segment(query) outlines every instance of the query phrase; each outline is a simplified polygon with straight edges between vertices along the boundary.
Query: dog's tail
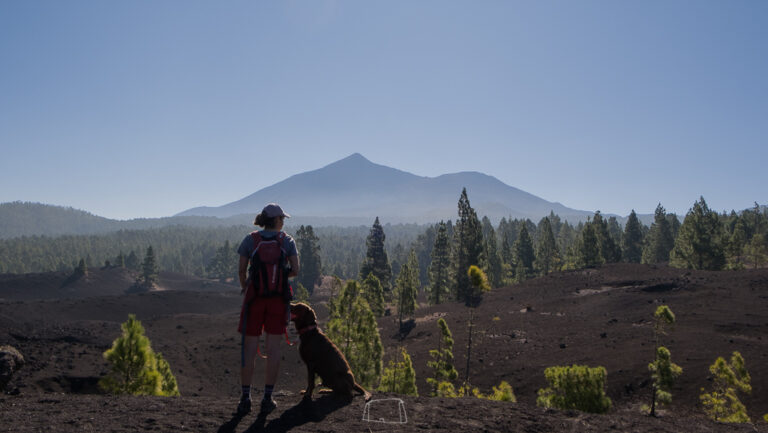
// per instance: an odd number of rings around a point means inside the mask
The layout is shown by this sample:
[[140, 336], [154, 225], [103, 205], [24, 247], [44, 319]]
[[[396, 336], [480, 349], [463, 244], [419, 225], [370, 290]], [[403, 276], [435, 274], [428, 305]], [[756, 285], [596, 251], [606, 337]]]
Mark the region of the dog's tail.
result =
[[354, 383], [354, 390], [358, 392], [362, 395], [363, 395], [366, 402], [370, 400], [372, 398], [372, 394], [363, 388], [363, 387], [356, 383]]

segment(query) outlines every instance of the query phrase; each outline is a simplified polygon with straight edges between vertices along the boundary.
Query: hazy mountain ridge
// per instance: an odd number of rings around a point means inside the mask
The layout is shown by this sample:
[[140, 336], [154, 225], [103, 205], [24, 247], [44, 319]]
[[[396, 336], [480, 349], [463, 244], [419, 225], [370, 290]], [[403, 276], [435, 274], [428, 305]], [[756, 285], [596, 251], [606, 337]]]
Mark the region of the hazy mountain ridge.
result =
[[[123, 230], [141, 230], [179, 225], [201, 227], [252, 225], [254, 216], [267, 202], [279, 202], [292, 216], [289, 225], [310, 224], [316, 226], [369, 226], [375, 217], [380, 217], [383, 224], [417, 223], [424, 224], [456, 218], [458, 201], [462, 188], [466, 187], [471, 204], [480, 217], [488, 216], [495, 225], [502, 218], [528, 218], [535, 222], [552, 212], [574, 224], [591, 216], [594, 212], [573, 209], [556, 202], [550, 202], [522, 190], [505, 184], [496, 178], [479, 172], [467, 171], [431, 177], [420, 176], [372, 162], [356, 153], [319, 169], [293, 175], [282, 181], [262, 189], [234, 202], [218, 207], [195, 207], [170, 217], [117, 220], [106, 218], [73, 208], [20, 201], [0, 204], [0, 239], [28, 236], [88, 235], [108, 233]], [[651, 215], [637, 215], [644, 224], [649, 225], [654, 220]], [[624, 224], [626, 217], [616, 216], [620, 223]]]
[[198, 227], [223, 226], [228, 226], [250, 223], [243, 215], [225, 219], [209, 217], [193, 216], [157, 218], [142, 218], [127, 220], [116, 220], [94, 215], [89, 212], [68, 207], [59, 206], [37, 203], [16, 201], [18, 202], [0, 203], [0, 239], [5, 239], [24, 236], [88, 235], [109, 233], [121, 230], [141, 230], [178, 225]]
[[193, 215], [227, 217], [244, 213], [257, 213], [267, 202], [280, 202], [291, 214], [318, 217], [359, 217], [371, 219], [377, 216], [394, 223], [423, 223], [455, 218], [457, 201], [462, 189], [466, 187], [471, 203], [478, 213], [497, 221], [503, 217], [539, 219], [552, 211], [564, 218], [572, 221], [585, 219], [594, 212], [568, 208], [559, 203], [547, 201], [524, 191], [505, 184], [494, 177], [476, 172], [462, 172], [442, 175], [433, 178], [416, 175], [374, 163], [356, 153], [348, 157], [316, 170], [295, 175], [234, 202], [218, 207], [196, 207], [177, 214], [183, 216]]

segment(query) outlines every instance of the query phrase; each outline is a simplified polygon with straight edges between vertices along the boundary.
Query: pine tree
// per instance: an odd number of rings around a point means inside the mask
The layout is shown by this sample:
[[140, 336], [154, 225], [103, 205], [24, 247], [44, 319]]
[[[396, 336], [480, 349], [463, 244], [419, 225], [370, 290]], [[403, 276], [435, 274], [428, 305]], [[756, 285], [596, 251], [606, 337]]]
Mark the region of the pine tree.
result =
[[[514, 256], [509, 236], [507, 232], [503, 230], [502, 238], [501, 255], [502, 263], [503, 283], [504, 285], [509, 284], [513, 281], [514, 275], [514, 267], [513, 269]], [[501, 228], [499, 230], [501, 233]]]
[[465, 302], [468, 306], [472, 301], [472, 290], [467, 272], [471, 265], [481, 265], [483, 249], [483, 242], [480, 222], [475, 211], [471, 206], [467, 194], [465, 187], [462, 191], [458, 204], [458, 212], [459, 218], [456, 229], [458, 242], [456, 250], [456, 290], [457, 300]]
[[391, 284], [394, 284], [394, 279], [400, 274], [401, 266], [406, 262], [407, 258], [407, 254], [405, 249], [401, 243], [397, 243], [394, 248], [390, 252], [389, 256], [392, 270], [392, 279]]
[[672, 231], [671, 226], [664, 208], [659, 202], [655, 211], [654, 222], [651, 226], [648, 235], [645, 237], [647, 241], [643, 250], [641, 262], [645, 264], [652, 264], [669, 261], [669, 256], [675, 242]]
[[559, 270], [561, 261], [560, 255], [549, 218], [545, 216], [540, 223], [540, 234], [536, 254], [536, 266], [542, 276], [550, 272]]
[[383, 392], [387, 392], [405, 395], [418, 396], [416, 384], [416, 377], [411, 358], [404, 347], [401, 347], [400, 354], [402, 361], [390, 360], [388, 365], [384, 370], [378, 390]]
[[748, 257], [749, 257], [753, 264], [754, 269], [761, 267], [764, 262], [768, 259], [768, 246], [765, 237], [761, 232], [753, 236], [746, 249]]
[[672, 251], [670, 264], [674, 266], [704, 270], [721, 270], [725, 263], [724, 249], [722, 243], [722, 225], [716, 212], [709, 209], [702, 196], [700, 200], [694, 203], [693, 207], [686, 216]]
[[746, 423], [751, 422], [745, 407], [738, 397], [737, 392], [751, 393], [750, 376], [745, 366], [745, 361], [739, 352], [734, 351], [729, 363], [721, 356], [708, 368], [713, 377], [713, 388], [711, 392], [700, 395], [700, 399], [705, 408], [706, 414], [712, 419], [719, 422], [734, 423]]
[[490, 291], [491, 287], [485, 274], [479, 267], [472, 265], [467, 272], [469, 278], [472, 290], [471, 295], [471, 306], [477, 306], [482, 300], [483, 294]]
[[416, 240], [413, 244], [413, 247], [416, 253], [419, 264], [419, 273], [420, 287], [426, 289], [429, 285], [429, 267], [431, 263], [431, 257], [437, 233], [437, 225], [431, 225], [421, 234], [419, 234]]
[[321, 278], [322, 266], [320, 251], [319, 238], [315, 235], [312, 225], [303, 226], [302, 224], [296, 233], [298, 250], [301, 262], [298, 277], [298, 281], [312, 294], [315, 286]]
[[450, 265], [450, 247], [447, 232], [447, 226], [442, 220], [438, 225], [433, 249], [431, 255], [431, 262], [429, 268], [429, 275], [428, 298], [431, 304], [439, 304], [444, 300], [450, 289], [449, 285]]
[[112, 366], [111, 372], [99, 381], [99, 386], [107, 392], [114, 394], [147, 395], [178, 395], [178, 387], [168, 364], [164, 359], [153, 352], [143, 327], [133, 314], [130, 314], [127, 321], [121, 325], [123, 335], [115, 340], [111, 348], [104, 352], [104, 357]]
[[674, 324], [675, 320], [675, 316], [668, 306], [662, 305], [657, 308], [654, 314], [654, 326], [655, 360], [648, 366], [652, 379], [652, 398], [649, 412], [651, 416], [656, 416], [656, 404], [669, 404], [671, 401], [671, 395], [670, 390], [675, 380], [682, 372], [682, 368], [676, 364], [672, 363], [670, 351], [665, 347], [661, 345], [661, 337], [666, 334], [666, 328]]
[[747, 243], [747, 239], [746, 224], [743, 218], [736, 216], [736, 221], [727, 243], [727, 256], [730, 269], [743, 269], [743, 258]]
[[604, 259], [600, 252], [599, 240], [593, 224], [591, 222], [587, 222], [581, 232], [578, 244], [578, 262], [582, 268], [593, 268], [602, 264]]
[[446, 322], [443, 318], [439, 318], [437, 324], [440, 331], [440, 338], [438, 344], [438, 348], [430, 350], [429, 353], [433, 360], [427, 362], [427, 366], [433, 369], [433, 377], [427, 379], [427, 383], [431, 385], [432, 391], [431, 395], [436, 397], [439, 384], [445, 381], [451, 382], [458, 378], [458, 372], [454, 365], [453, 347], [454, 343], [451, 332]]
[[331, 301], [329, 307], [328, 336], [339, 348], [346, 357], [358, 383], [366, 387], [372, 387], [381, 374], [383, 348], [374, 315], [365, 299], [361, 296], [358, 283], [350, 280]]
[[601, 254], [603, 263], [617, 263], [621, 258], [621, 252], [618, 244], [614, 239], [610, 232], [608, 224], [599, 211], [597, 211], [593, 217], [592, 224], [598, 239], [600, 254]]
[[231, 245], [229, 240], [226, 240], [224, 245], [217, 249], [216, 253], [208, 267], [208, 274], [210, 278], [215, 278], [224, 283], [228, 278], [235, 278], [237, 274], [237, 260], [238, 260], [236, 252]]
[[392, 270], [384, 245], [386, 236], [377, 216], [366, 240], [367, 251], [366, 256], [360, 268], [359, 278], [362, 279], [372, 272], [380, 281], [385, 291], [385, 293], [389, 291], [391, 286]]
[[407, 262], [401, 266], [400, 272], [395, 284], [395, 291], [398, 308], [398, 312], [400, 329], [403, 330], [403, 318], [407, 315], [412, 315], [415, 311], [419, 284], [418, 273], [418, 262], [414, 251], [411, 249]]
[[534, 271], [533, 265], [535, 259], [535, 255], [533, 247], [533, 243], [530, 237], [527, 226], [524, 222], [520, 227], [520, 231], [513, 247], [514, 255], [514, 259], [516, 266], [515, 278], [519, 282], [525, 281], [528, 277], [533, 275]]
[[464, 383], [469, 385], [470, 367], [473, 337], [474, 317], [474, 307], [478, 307], [482, 299], [482, 294], [491, 290], [484, 272], [477, 266], [471, 265], [467, 273], [472, 289], [471, 300], [466, 304], [470, 307], [468, 325], [468, 337], [465, 376]]
[[615, 244], [617, 249], [616, 253], [619, 258], [621, 258], [622, 251], [621, 247], [623, 240], [623, 232], [619, 223], [615, 216], [610, 216], [608, 219], [608, 231]]
[[633, 208], [626, 223], [623, 238], [623, 256], [625, 262], [632, 263], [640, 263], [642, 256], [643, 236], [641, 224]]
[[375, 317], [382, 317], [384, 314], [384, 301], [383, 288], [378, 278], [373, 273], [369, 273], [365, 280], [361, 283], [362, 293], [369, 305]]
[[674, 239], [678, 238], [679, 231], [681, 227], [681, 223], [676, 214], [669, 213], [665, 215], [669, 225], [672, 239], [674, 244]]
[[144, 286], [151, 286], [155, 284], [158, 280], [159, 269], [155, 258], [152, 246], [149, 246], [147, 249], [144, 260], [142, 264], [142, 273], [140, 279], [140, 284]]
[[122, 251], [121, 250], [119, 254], [116, 258], [115, 262], [117, 266], [121, 268], [126, 268], [125, 257]]
[[483, 219], [484, 234], [487, 231], [484, 235], [484, 254], [486, 259], [485, 262], [485, 271], [488, 276], [491, 287], [500, 287], [503, 283], [503, 270], [501, 258], [498, 252], [498, 250], [495, 231], [486, 216]]
[[559, 250], [565, 254], [576, 242], [577, 238], [577, 234], [572, 225], [568, 221], [564, 221], [562, 225], [559, 232], [557, 237]]
[[81, 258], [74, 272], [74, 277], [78, 278], [83, 277], [87, 277], [88, 273], [88, 268], [85, 260]]
[[131, 270], [138, 271], [139, 269], [139, 265], [140, 263], [138, 257], [135, 252], [131, 250], [126, 260], [126, 267]]

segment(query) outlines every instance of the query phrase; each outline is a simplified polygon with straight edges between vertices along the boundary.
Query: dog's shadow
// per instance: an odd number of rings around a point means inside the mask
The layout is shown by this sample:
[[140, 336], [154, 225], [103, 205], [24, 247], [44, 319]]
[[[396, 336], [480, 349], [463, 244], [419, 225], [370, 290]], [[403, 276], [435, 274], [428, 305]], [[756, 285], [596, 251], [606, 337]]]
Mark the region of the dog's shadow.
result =
[[320, 422], [329, 414], [349, 404], [353, 401], [333, 394], [326, 394], [312, 401], [308, 401], [303, 399], [297, 404], [286, 410], [277, 418], [273, 419], [265, 425], [266, 417], [260, 414], [255, 421], [244, 431], [249, 433], [254, 432], [285, 432], [310, 422]]

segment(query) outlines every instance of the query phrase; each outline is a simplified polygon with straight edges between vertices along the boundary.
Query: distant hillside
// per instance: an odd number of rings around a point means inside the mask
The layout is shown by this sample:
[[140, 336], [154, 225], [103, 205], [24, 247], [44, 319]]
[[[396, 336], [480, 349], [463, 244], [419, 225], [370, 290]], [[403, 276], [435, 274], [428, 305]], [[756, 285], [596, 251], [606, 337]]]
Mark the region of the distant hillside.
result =
[[261, 210], [266, 202], [279, 202], [290, 213], [298, 216], [331, 218], [335, 217], [372, 219], [378, 215], [383, 221], [395, 223], [423, 223], [456, 218], [457, 204], [462, 188], [466, 187], [471, 204], [481, 216], [485, 215], [496, 221], [503, 217], [539, 219], [552, 211], [568, 221], [583, 220], [594, 212], [568, 208], [558, 202], [550, 202], [521, 190], [507, 185], [495, 178], [478, 172], [464, 172], [444, 175], [432, 178], [419, 176], [371, 162], [357, 153], [319, 169], [295, 175], [237, 201], [218, 207], [197, 207], [177, 214], [181, 216], [199, 215], [205, 216], [228, 217], [239, 214], [253, 214]]
[[94, 215], [88, 212], [67, 207], [56, 206], [29, 202], [12, 202], [8, 203], [0, 203], [0, 239], [5, 239], [23, 236], [38, 236], [81, 235], [100, 234], [124, 230], [139, 230], [179, 225], [198, 227], [225, 226], [248, 224], [248, 218], [244, 216], [223, 219], [208, 217], [193, 216], [146, 219], [135, 219], [124, 221], [110, 219]]

